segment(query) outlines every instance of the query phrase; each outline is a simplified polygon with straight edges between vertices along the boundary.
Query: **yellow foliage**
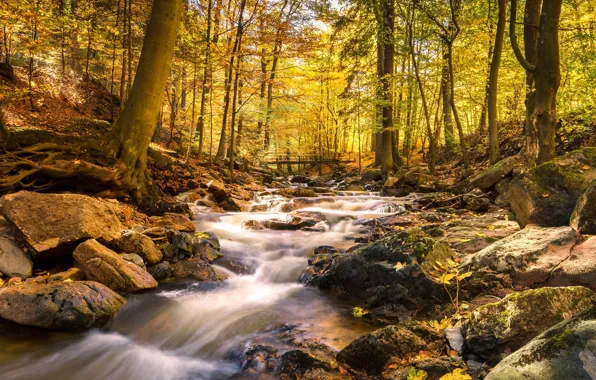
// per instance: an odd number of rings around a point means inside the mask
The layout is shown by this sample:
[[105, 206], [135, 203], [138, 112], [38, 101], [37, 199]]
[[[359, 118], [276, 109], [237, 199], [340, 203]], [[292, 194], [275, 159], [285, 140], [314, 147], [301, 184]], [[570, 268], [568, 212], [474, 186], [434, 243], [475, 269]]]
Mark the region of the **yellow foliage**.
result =
[[472, 380], [471, 376], [465, 373], [465, 370], [460, 368], [456, 368], [452, 373], [444, 375], [444, 376], [439, 379], [441, 380]]

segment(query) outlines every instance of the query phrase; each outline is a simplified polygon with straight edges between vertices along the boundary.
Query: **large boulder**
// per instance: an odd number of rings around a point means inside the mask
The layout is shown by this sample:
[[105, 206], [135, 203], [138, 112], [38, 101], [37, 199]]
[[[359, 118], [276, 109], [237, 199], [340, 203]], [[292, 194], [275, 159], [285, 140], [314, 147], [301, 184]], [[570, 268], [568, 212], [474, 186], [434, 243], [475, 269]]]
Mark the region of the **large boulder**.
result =
[[589, 289], [582, 287], [569, 287], [551, 288], [547, 287], [508, 295], [501, 301], [484, 305], [473, 311], [470, 318], [464, 325], [463, 332], [468, 348], [474, 352], [490, 359], [497, 359], [499, 354], [507, 350], [517, 350], [539, 334], [558, 323], [593, 307], [596, 301], [596, 295]]
[[177, 213], [164, 213], [164, 216], [156, 216], [150, 218], [150, 222], [153, 227], [161, 227], [172, 230], [184, 232], [194, 232], [196, 229], [196, 227], [192, 221], [185, 215]]
[[546, 228], [530, 225], [524, 229], [498, 241], [473, 255], [468, 257], [466, 263], [471, 265], [475, 270], [487, 267], [496, 271], [510, 273], [517, 283], [528, 286], [544, 282], [548, 280], [552, 271], [561, 263], [570, 257], [572, 249], [579, 237], [576, 231], [569, 227]]
[[370, 170], [366, 170], [362, 173], [361, 180], [360, 178], [361, 183], [369, 183], [375, 181], [379, 181], [383, 178], [381, 170], [377, 169], [368, 169]]
[[531, 224], [535, 224], [543, 226], [560, 226], [569, 225], [569, 221], [578, 199], [596, 177], [596, 147], [589, 147], [568, 154], [534, 168], [514, 179], [509, 186], [509, 199], [512, 210], [515, 214], [517, 220], [521, 227]]
[[139, 255], [147, 264], [152, 265], [159, 263], [162, 259], [163, 255], [159, 248], [155, 244], [151, 238], [138, 232], [130, 230], [125, 232], [114, 244], [115, 248], [126, 253]]
[[0, 272], [10, 277], [14, 277], [27, 278], [32, 276], [32, 263], [28, 256], [15, 244], [10, 240], [0, 236]]
[[81, 330], [91, 328], [103, 327], [126, 302], [122, 297], [102, 284], [90, 281], [77, 281], [73, 282], [53, 282], [48, 284], [26, 283], [4, 287], [0, 291], [0, 317], [24, 325], [50, 329]]
[[6, 195], [0, 199], [0, 212], [16, 227], [16, 231], [33, 253], [40, 258], [57, 255], [69, 255], [76, 246], [81, 242], [88, 239], [96, 239], [106, 244], [119, 238], [122, 226], [118, 218], [108, 203], [91, 197], [75, 194], [45, 194], [25, 191], [21, 191], [13, 194]]
[[503, 360], [487, 375], [486, 380], [517, 380], [538, 379], [553, 380], [557, 379], [592, 380], [596, 378], [596, 307], [570, 319], [557, 324], [534, 339], [526, 345]]
[[570, 224], [572, 227], [584, 234], [596, 235], [596, 182], [592, 182], [590, 186], [586, 190], [578, 199], [574, 210], [571, 217]]
[[73, 256], [77, 264], [82, 268], [87, 278], [104, 284], [115, 291], [134, 292], [155, 288], [158, 285], [155, 279], [147, 272], [137, 265], [126, 260], [116, 253], [93, 239], [91, 239], [79, 245], [74, 251]]
[[372, 375], [380, 375], [388, 364], [393, 360], [400, 360], [413, 356], [423, 349], [428, 351], [439, 350], [446, 344], [444, 334], [424, 323], [409, 320], [396, 325], [392, 325], [382, 328], [358, 338], [338, 353], [337, 358], [338, 362], [347, 367], [354, 372]]

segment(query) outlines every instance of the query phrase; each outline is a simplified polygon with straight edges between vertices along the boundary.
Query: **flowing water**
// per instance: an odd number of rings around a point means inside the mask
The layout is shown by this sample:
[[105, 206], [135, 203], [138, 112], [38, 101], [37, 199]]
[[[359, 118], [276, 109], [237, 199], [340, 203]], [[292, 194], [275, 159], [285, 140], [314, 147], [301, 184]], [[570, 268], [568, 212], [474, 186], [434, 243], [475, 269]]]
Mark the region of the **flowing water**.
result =
[[253, 344], [267, 344], [283, 350], [293, 349], [278, 337], [280, 329], [295, 327], [301, 339], [315, 338], [336, 349], [341, 349], [352, 340], [375, 328], [362, 320], [351, 316], [351, 309], [358, 301], [339, 298], [299, 284], [298, 280], [315, 248], [322, 245], [333, 245], [342, 250], [353, 244], [348, 236], [357, 234], [363, 220], [402, 211], [404, 207], [393, 198], [385, 198], [366, 193], [360, 194], [348, 193], [336, 196], [323, 196], [310, 200], [299, 210], [323, 213], [327, 220], [317, 225], [316, 231], [249, 231], [241, 227], [246, 220], [285, 219], [289, 216], [281, 211], [288, 200], [270, 193], [255, 197], [255, 207], [268, 211], [219, 214], [195, 207], [197, 230], [214, 232], [219, 238], [225, 259], [216, 267], [229, 278], [218, 284], [189, 282], [162, 284], [153, 292], [128, 296], [127, 305], [105, 329], [78, 334], [41, 331], [38, 335], [22, 334], [12, 328], [0, 335], [0, 379], [141, 379], [145, 380], [190, 379], [226, 379], [242, 370], [242, 361], [237, 354]]

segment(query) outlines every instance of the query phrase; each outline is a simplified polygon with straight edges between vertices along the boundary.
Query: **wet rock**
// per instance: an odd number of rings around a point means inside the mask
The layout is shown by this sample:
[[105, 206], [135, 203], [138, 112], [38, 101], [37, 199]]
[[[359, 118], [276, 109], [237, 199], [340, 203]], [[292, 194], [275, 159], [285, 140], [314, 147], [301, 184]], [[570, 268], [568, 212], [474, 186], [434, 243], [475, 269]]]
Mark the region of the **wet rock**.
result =
[[12, 285], [0, 289], [0, 317], [24, 325], [50, 329], [75, 330], [103, 327], [126, 302], [122, 297], [102, 284], [90, 281], [78, 281], [74, 282], [55, 282], [48, 284], [39, 284], [33, 283]]
[[216, 202], [220, 202], [226, 199], [229, 195], [225, 189], [225, 185], [220, 181], [216, 180], [212, 180], [207, 184], [209, 192], [212, 193], [214, 198]]
[[509, 198], [512, 210], [516, 214], [516, 219], [522, 228], [530, 223], [544, 226], [567, 226], [578, 199], [584, 192], [592, 181], [596, 179], [596, 147], [590, 147], [572, 152], [547, 163], [540, 165], [517, 177], [511, 182], [509, 190]]
[[189, 257], [193, 256], [193, 236], [190, 234], [182, 232], [175, 232], [172, 236], [171, 243], [174, 250], [174, 254], [180, 258]]
[[125, 260], [113, 251], [102, 245], [93, 238], [79, 245], [75, 250], [73, 254], [76, 263], [84, 271], [87, 278], [104, 284], [115, 291], [134, 292], [150, 289], [157, 287], [157, 283], [151, 275], [140, 267]]
[[126, 231], [118, 240], [114, 242], [114, 245], [117, 250], [123, 251], [129, 254], [135, 254], [141, 257], [147, 264], [152, 265], [156, 264], [161, 261], [163, 257], [162, 253], [150, 237], [134, 231]]
[[300, 187], [296, 188], [286, 188], [278, 190], [278, 193], [283, 196], [289, 198], [312, 198], [317, 197], [317, 194], [311, 189]]
[[32, 273], [32, 262], [22, 249], [15, 244], [10, 240], [0, 236], [0, 272], [10, 277], [14, 277], [15, 276], [23, 279], [31, 277]]
[[168, 261], [164, 261], [160, 263], [151, 267], [147, 268], [148, 272], [158, 281], [162, 281], [174, 277], [174, 270]]
[[361, 177], [360, 179], [361, 183], [369, 183], [374, 181], [378, 181], [382, 180], [382, 175], [381, 170], [377, 169], [371, 169], [363, 172]]
[[[200, 238], [196, 236], [196, 234], [192, 238], [192, 250], [193, 256], [200, 256], [205, 261], [212, 262], [224, 256], [220, 252], [213, 247], [213, 242], [209, 239]], [[198, 236], [204, 236], [203, 234]], [[219, 242], [216, 243], [219, 245]]]
[[499, 272], [510, 273], [517, 283], [528, 286], [547, 281], [552, 271], [570, 256], [572, 248], [578, 240], [578, 233], [570, 227], [544, 228], [528, 225], [525, 229], [496, 242], [466, 259], [466, 263], [477, 269], [487, 267]]
[[558, 323], [593, 307], [596, 302], [596, 295], [588, 289], [583, 287], [562, 287], [558, 288], [543, 288], [511, 294], [499, 302], [483, 305], [472, 312], [470, 319], [464, 324], [463, 331], [466, 341], [467, 347], [476, 353], [493, 360], [497, 358], [501, 352], [508, 350], [517, 350], [539, 334]]
[[310, 219], [306, 219], [296, 216], [290, 215], [288, 219], [284, 221], [277, 219], [266, 220], [261, 222], [261, 225], [266, 228], [273, 230], [298, 230], [307, 227], [312, 227], [317, 224], [317, 221]]
[[295, 175], [290, 178], [290, 182], [295, 183], [309, 183], [311, 180], [311, 178], [306, 176], [300, 175]]
[[395, 187], [386, 187], [382, 188], [380, 193], [382, 196], [399, 197], [404, 197], [415, 191], [413, 187], [405, 185], [401, 186]]
[[515, 168], [523, 165], [519, 156], [512, 156], [502, 160], [470, 179], [469, 184], [469, 188], [479, 188], [486, 191], [491, 189], [500, 181], [511, 174], [514, 169]]
[[249, 221], [245, 221], [242, 225], [242, 228], [249, 231], [256, 231], [265, 229], [265, 227], [261, 225], [262, 224], [258, 221], [254, 220], [247, 220]]
[[151, 217], [150, 222], [153, 227], [161, 227], [177, 231], [186, 232], [195, 232], [196, 228], [193, 222], [186, 216], [182, 214], [174, 213], [166, 213], [160, 217]]
[[365, 191], [365, 190], [364, 186], [355, 184], [351, 184], [346, 187], [347, 192], [348, 191], [352, 191], [357, 192]]
[[0, 210], [9, 222], [15, 226], [19, 236], [35, 255], [41, 258], [59, 255], [70, 255], [73, 249], [82, 241], [89, 239], [95, 239], [107, 243], [119, 239], [122, 226], [118, 218], [106, 202], [87, 196], [75, 194], [46, 194], [24, 191], [11, 194], [6, 195], [0, 199]]
[[444, 337], [438, 330], [419, 322], [409, 320], [396, 325], [390, 325], [358, 338], [338, 353], [337, 358], [339, 363], [348, 367], [356, 373], [363, 372], [369, 375], [379, 375], [392, 360], [401, 360], [416, 354], [423, 349], [428, 351], [439, 350], [445, 343]]
[[220, 279], [217, 273], [206, 260], [203, 260], [199, 255], [191, 258], [179, 261], [172, 265], [173, 272], [173, 276], [177, 278], [192, 278], [201, 281], [217, 281]]
[[144, 261], [139, 255], [133, 253], [131, 254], [126, 253], [118, 255], [125, 260], [136, 265], [145, 270], [146, 270], [145, 262]]
[[219, 251], [221, 250], [219, 239], [215, 233], [211, 232], [197, 232], [193, 234], [193, 236], [200, 239], [205, 240], [216, 250]]
[[593, 380], [596, 376], [596, 307], [554, 326], [531, 341], [526, 345], [503, 360], [487, 375], [486, 380], [515, 380], [538, 379], [558, 379]]
[[570, 226], [574, 228], [583, 234], [596, 235], [596, 181], [591, 183], [591, 184], [578, 199], [570, 221]]

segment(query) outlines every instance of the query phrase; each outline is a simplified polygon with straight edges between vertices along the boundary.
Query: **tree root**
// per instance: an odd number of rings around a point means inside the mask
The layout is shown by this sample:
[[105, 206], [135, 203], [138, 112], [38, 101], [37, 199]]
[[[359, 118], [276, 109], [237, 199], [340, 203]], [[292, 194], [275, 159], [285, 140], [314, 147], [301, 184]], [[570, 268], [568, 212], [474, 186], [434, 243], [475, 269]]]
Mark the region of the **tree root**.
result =
[[63, 145], [52, 143], [39, 143], [31, 146], [4, 151], [6, 152], [0, 156], [0, 193], [5, 193], [23, 189], [39, 191], [51, 188], [81, 188], [88, 192], [99, 193], [110, 196], [127, 193], [124, 181], [125, 168], [117, 166], [113, 167], [107, 167], [78, 158], [86, 154], [79, 147]]

